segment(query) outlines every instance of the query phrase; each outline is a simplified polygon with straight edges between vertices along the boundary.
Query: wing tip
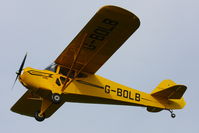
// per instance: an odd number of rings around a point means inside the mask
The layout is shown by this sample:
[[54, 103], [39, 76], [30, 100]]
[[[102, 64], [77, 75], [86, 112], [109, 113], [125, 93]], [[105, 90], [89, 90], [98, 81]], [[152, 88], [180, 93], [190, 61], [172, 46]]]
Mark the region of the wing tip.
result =
[[137, 20], [139, 23], [140, 25], [140, 20], [139, 19], [135, 14], [128, 10], [118, 6], [110, 5], [106, 5], [102, 7], [98, 10], [100, 11], [101, 10], [108, 9], [106, 10], [111, 10], [119, 12], [130, 15], [131, 17], [132, 15], [132, 18]]

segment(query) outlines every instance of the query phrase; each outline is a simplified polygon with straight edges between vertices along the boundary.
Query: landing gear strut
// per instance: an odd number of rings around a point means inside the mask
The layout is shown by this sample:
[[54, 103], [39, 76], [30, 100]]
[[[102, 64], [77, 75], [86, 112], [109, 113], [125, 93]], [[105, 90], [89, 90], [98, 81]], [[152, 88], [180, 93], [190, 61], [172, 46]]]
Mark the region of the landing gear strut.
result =
[[171, 117], [174, 118], [177, 116], [172, 112], [174, 111], [169, 109], [168, 111], [171, 113]]

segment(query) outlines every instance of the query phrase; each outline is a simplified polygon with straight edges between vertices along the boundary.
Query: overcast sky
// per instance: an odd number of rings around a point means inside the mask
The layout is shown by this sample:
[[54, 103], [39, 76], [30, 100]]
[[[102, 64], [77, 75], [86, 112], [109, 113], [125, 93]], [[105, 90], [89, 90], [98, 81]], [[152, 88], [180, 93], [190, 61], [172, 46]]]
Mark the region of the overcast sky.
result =
[[[152, 133], [157, 132], [165, 133], [172, 132], [186, 133], [199, 131], [199, 107], [198, 103], [199, 85], [199, 51], [199, 4], [198, 0], [98, 0], [16, 0], [0, 0], [0, 59], [1, 63], [0, 70], [1, 74], [0, 78], [1, 86], [0, 109], [0, 131], [12, 133], [14, 132], [27, 133], [43, 132], [50, 133], [58, 132], [75, 133], [103, 133], [148, 132]], [[34, 118], [23, 116], [10, 111], [11, 106], [21, 97], [26, 90], [18, 81], [13, 90], [11, 88], [16, 76], [15, 72], [17, 71], [26, 52], [29, 52], [25, 66], [30, 66], [34, 68], [42, 69], [55, 60], [56, 58], [90, 19], [100, 7], [105, 5], [114, 5], [122, 7], [134, 13], [140, 18], [141, 24], [139, 28], [97, 73], [99, 75], [133, 88], [150, 93], [163, 79], [171, 79], [180, 84], [185, 84], [188, 88], [184, 96], [187, 104], [184, 109], [175, 111], [176, 119], [171, 119], [169, 111], [164, 111], [157, 113], [148, 113], [145, 108], [129, 106], [102, 105], [71, 103], [65, 103], [53, 116], [41, 123], [37, 122]]]

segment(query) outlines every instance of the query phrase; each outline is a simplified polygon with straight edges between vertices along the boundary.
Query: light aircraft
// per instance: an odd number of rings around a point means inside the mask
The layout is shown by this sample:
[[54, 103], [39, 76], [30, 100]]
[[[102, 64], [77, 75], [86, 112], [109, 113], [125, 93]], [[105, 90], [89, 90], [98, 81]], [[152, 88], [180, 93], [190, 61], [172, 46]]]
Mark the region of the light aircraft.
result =
[[131, 88], [125, 86], [95, 74], [100, 68], [120, 47], [138, 28], [140, 24], [138, 17], [132, 13], [119, 7], [113, 6], [104, 6], [98, 11], [81, 31], [59, 56], [57, 58], [54, 62], [43, 70], [34, 69], [29, 67], [23, 69], [27, 54], [26, 54], [18, 71], [14, 84], [18, 78], [23, 86], [27, 88], [26, 92], [14, 105], [11, 109], [14, 112], [27, 116], [34, 117], [38, 121], [43, 121], [44, 119], [49, 117], [66, 102], [90, 103], [99, 104], [109, 104], [120, 105], [139, 106], [146, 107], [147, 111], [152, 112], [158, 112], [162, 110], [169, 110], [172, 118], [176, 117], [172, 110], [177, 109], [182, 109], [185, 105], [183, 95], [186, 90], [187, 86], [177, 84], [171, 80], [163, 80], [150, 94]]

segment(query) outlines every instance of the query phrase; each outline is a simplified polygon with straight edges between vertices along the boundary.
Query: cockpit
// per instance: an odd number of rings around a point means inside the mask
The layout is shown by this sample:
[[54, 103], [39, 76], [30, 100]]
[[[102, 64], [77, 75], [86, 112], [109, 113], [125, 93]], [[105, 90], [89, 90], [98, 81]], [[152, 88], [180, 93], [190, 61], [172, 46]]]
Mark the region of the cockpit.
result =
[[[76, 73], [78, 73], [78, 71], [76, 70], [70, 70], [70, 69], [60, 65], [58, 65], [54, 63], [51, 64], [44, 69], [47, 70], [60, 74], [64, 76], [67, 76], [71, 78], [74, 78]], [[83, 73], [79, 73], [77, 77], [80, 78], [87, 77], [87, 75]]]

